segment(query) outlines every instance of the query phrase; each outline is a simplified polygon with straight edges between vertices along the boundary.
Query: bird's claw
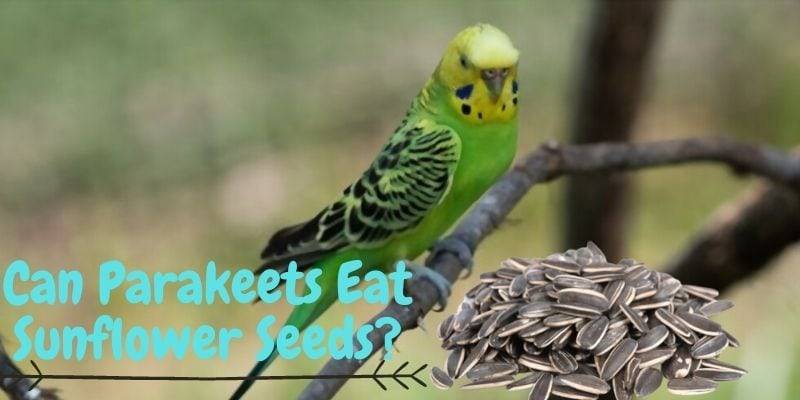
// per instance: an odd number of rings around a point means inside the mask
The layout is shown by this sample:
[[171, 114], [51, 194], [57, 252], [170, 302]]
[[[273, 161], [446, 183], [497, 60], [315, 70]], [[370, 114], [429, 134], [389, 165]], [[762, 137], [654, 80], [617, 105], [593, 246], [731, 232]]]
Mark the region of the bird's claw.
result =
[[437, 241], [431, 249], [430, 251], [432, 255], [442, 252], [447, 252], [456, 256], [466, 272], [466, 274], [459, 275], [459, 279], [466, 279], [471, 275], [474, 263], [472, 250], [469, 247], [464, 241], [454, 237], [447, 237], [447, 238]]
[[424, 324], [424, 318], [425, 317], [421, 316], [419, 318], [418, 316], [416, 323], [417, 323], [417, 327], [424, 332], [427, 333], [427, 330]]
[[426, 266], [412, 263], [407, 263], [409, 269], [412, 273], [412, 279], [422, 279], [426, 280], [435, 286], [438, 294], [437, 305], [439, 307], [434, 307], [434, 311], [442, 311], [446, 308], [448, 299], [451, 293], [451, 284], [444, 276], [432, 269]]

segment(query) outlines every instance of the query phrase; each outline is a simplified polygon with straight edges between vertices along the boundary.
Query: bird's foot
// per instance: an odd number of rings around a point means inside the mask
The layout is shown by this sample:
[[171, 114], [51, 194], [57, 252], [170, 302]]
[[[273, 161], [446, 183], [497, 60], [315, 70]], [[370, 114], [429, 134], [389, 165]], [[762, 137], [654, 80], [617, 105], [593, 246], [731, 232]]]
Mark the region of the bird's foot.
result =
[[424, 265], [407, 262], [407, 265], [412, 274], [412, 280], [421, 279], [426, 280], [436, 287], [438, 296], [437, 303], [438, 308], [434, 306], [434, 311], [442, 311], [446, 308], [447, 302], [451, 292], [451, 283], [443, 276], [438, 272]]
[[452, 237], [447, 237], [447, 238], [437, 241], [430, 250], [431, 254], [435, 254], [441, 252], [447, 252], [455, 255], [463, 266], [466, 273], [458, 278], [463, 279], [468, 278], [472, 273], [474, 261], [473, 260], [473, 252], [465, 242], [459, 239]]

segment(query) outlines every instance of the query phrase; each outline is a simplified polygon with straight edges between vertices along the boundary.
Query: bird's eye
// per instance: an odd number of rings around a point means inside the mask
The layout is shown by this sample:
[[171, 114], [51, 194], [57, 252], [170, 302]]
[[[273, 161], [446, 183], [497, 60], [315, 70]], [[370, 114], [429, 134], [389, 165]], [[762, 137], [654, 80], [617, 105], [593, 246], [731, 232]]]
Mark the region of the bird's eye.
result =
[[460, 63], [463, 68], [467, 68], [467, 61], [465, 57], [466, 56], [460, 55]]

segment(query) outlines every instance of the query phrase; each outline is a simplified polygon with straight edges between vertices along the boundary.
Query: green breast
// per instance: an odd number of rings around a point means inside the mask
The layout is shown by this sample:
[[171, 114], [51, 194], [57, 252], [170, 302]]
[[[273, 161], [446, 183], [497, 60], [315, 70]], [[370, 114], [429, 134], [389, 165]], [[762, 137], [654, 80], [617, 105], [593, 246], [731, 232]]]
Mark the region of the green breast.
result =
[[396, 237], [384, 250], [383, 256], [389, 257], [381, 262], [391, 263], [398, 259], [413, 259], [428, 249], [456, 223], [460, 218], [508, 169], [516, 153], [517, 141], [516, 120], [499, 124], [487, 124], [480, 127], [453, 127], [460, 135], [462, 142], [462, 151], [458, 166], [450, 189], [444, 200], [424, 218], [418, 226]]

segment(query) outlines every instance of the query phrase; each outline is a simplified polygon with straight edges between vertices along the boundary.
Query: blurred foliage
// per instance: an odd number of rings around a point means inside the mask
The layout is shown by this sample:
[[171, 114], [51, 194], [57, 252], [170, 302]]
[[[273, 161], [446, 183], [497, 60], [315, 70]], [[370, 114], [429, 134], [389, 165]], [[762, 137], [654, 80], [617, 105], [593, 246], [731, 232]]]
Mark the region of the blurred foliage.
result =
[[[0, 4], [0, 263], [22, 256], [36, 266], [84, 268], [89, 274], [98, 263], [113, 257], [148, 270], [177, 270], [214, 260], [231, 267], [252, 265], [269, 231], [310, 216], [364, 168], [437, 63], [441, 51], [454, 32], [479, 20], [492, 23], [507, 31], [522, 52], [521, 153], [545, 139], [562, 137], [573, 98], [573, 77], [591, 4], [585, 1], [295, 2], [7, 1]], [[786, 148], [798, 144], [800, 91], [800, 4], [790, 1], [684, 1], [671, 1], [653, 64], [652, 84], [637, 129], [640, 140], [725, 133]], [[789, 253], [770, 272], [728, 294], [739, 303], [725, 321], [745, 344], [731, 354], [753, 373], [739, 383], [727, 384], [710, 399], [751, 399], [768, 387], [771, 399], [796, 399], [800, 368], [797, 272], [788, 267], [800, 258]], [[745, 189], [748, 183], [715, 166], [692, 166], [644, 172], [637, 176], [629, 254], [656, 266], [668, 258], [720, 203]], [[557, 250], [561, 183], [535, 188], [512, 214], [511, 219], [479, 249], [478, 265], [489, 269], [509, 255], [537, 256]], [[232, 384], [140, 384], [53, 382], [69, 398], [220, 398], [230, 392]], [[160, 322], [249, 327], [267, 312], [287, 313], [286, 307], [189, 307], [169, 304], [157, 307]], [[0, 326], [8, 326], [25, 311], [32, 311], [49, 325], [87, 323], [100, 313], [124, 315], [128, 323], [152, 324], [153, 310], [119, 304], [101, 308], [90, 302], [77, 307], [33, 308], [0, 314]], [[219, 361], [145, 362], [148, 373], [240, 374], [248, 370], [258, 343], [252, 337], [234, 349], [224, 368]], [[445, 357], [430, 334], [414, 330], [399, 340], [400, 356], [415, 363], [437, 363]], [[143, 365], [106, 360], [98, 362], [49, 362], [47, 371], [140, 373]], [[298, 383], [256, 385], [255, 396], [291, 397], [303, 385]], [[414, 398], [484, 398], [488, 392], [443, 392], [415, 390]], [[316, 371], [319, 361], [276, 362], [275, 373]], [[342, 399], [374, 392], [371, 382], [347, 384]], [[341, 306], [323, 319], [330, 327], [342, 319]], [[490, 395], [506, 399], [520, 398], [521, 394], [493, 391]], [[378, 309], [364, 306], [357, 314], [364, 319]], [[389, 391], [387, 398], [407, 398], [407, 392]], [[428, 327], [436, 326], [443, 314], [429, 316]], [[778, 307], [779, 312], [767, 315], [765, 306]], [[461, 296], [466, 285], [459, 284], [454, 296]]]

